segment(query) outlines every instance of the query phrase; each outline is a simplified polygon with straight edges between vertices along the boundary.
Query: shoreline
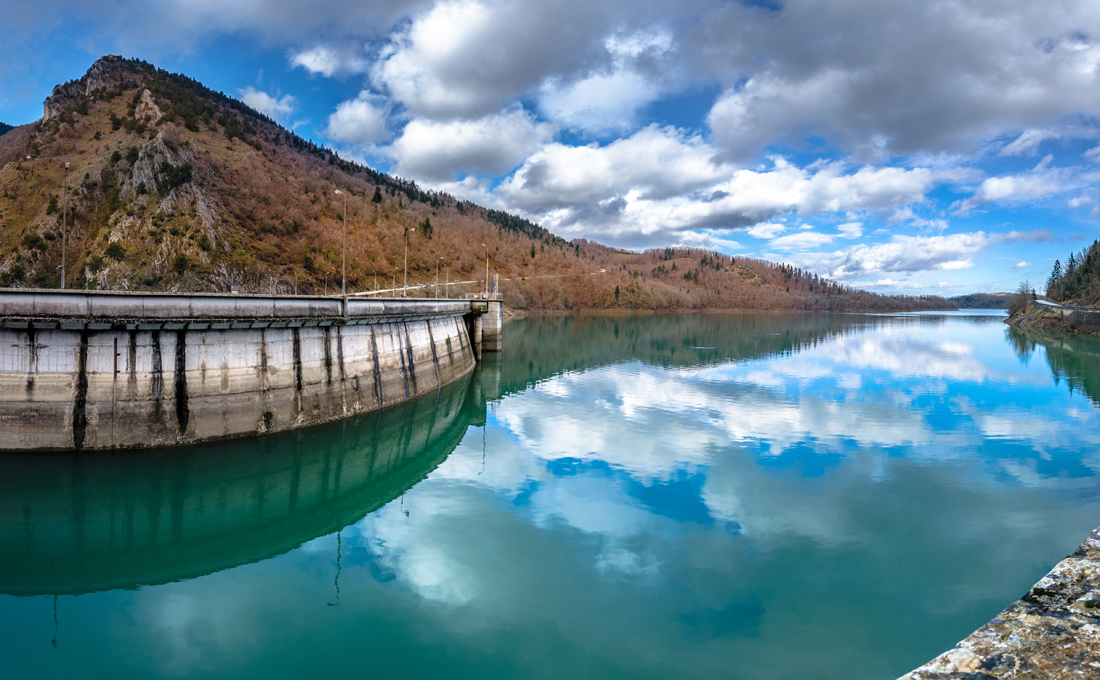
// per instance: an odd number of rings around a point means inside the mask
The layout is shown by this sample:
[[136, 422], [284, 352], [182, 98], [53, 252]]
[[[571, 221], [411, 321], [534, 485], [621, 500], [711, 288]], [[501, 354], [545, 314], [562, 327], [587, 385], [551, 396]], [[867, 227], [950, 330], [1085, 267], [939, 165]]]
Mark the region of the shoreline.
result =
[[951, 680], [961, 678], [1003, 679], [1016, 678], [1041, 678], [1055, 680], [1100, 676], [1100, 527], [1094, 529], [1076, 551], [1060, 562], [1022, 597], [952, 648], [920, 667], [902, 676], [898, 680]]

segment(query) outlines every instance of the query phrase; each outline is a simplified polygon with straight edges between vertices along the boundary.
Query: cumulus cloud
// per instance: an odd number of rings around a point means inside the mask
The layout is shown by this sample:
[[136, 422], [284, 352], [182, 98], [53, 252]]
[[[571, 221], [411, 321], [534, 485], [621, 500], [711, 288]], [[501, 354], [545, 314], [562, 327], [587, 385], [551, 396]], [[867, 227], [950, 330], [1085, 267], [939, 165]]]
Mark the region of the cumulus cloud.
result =
[[775, 223], [762, 223], [753, 226], [747, 229], [747, 233], [751, 236], [762, 239], [771, 239], [786, 230], [786, 225]]
[[557, 77], [548, 78], [542, 85], [539, 97], [539, 109], [551, 119], [572, 127], [594, 132], [619, 131], [629, 128], [638, 109], [656, 99], [662, 91], [652, 71], [642, 70], [638, 67], [646, 62], [663, 62], [674, 47], [671, 35], [663, 31], [647, 31], [628, 36], [613, 35], [605, 41], [605, 46], [612, 59], [610, 71], [593, 73], [571, 84], [565, 84]]
[[368, 68], [368, 64], [356, 51], [349, 49], [341, 50], [325, 45], [320, 45], [307, 50], [291, 53], [290, 60], [292, 65], [302, 67], [311, 72], [329, 77], [342, 73], [364, 73]]
[[1044, 127], [1067, 115], [1100, 113], [1100, 102], [1090, 95], [1096, 76], [1100, 45], [1088, 38], [1096, 21], [1088, 0], [1066, 0], [1055, 10], [1023, 1], [990, 5], [908, 0], [883, 5], [872, 0], [826, 4], [795, 0], [773, 15], [730, 3], [718, 9], [682, 43], [696, 59], [696, 68], [730, 83], [711, 110], [709, 121], [721, 146], [734, 157], [745, 158], [777, 140], [798, 141], [815, 134], [850, 151], [887, 154], [975, 149], [981, 140], [1012, 130]]
[[449, 178], [457, 174], [497, 175], [509, 172], [553, 135], [553, 126], [536, 123], [530, 115], [519, 108], [471, 121], [436, 122], [417, 119], [409, 123], [393, 145], [391, 152], [397, 161], [399, 173], [435, 179]]
[[388, 114], [386, 99], [364, 90], [356, 99], [343, 102], [338, 105], [336, 110], [329, 118], [326, 133], [329, 138], [339, 142], [344, 142], [358, 146], [374, 144], [390, 139], [386, 121]]
[[1021, 261], [1014, 265], [1013, 264], [1013, 269], [1016, 270], [1034, 266], [1034, 264], [1026, 261]]
[[993, 246], [1022, 241], [1047, 241], [1053, 238], [1048, 230], [1036, 230], [1029, 232], [1012, 232], [1000, 234], [988, 234], [983, 231], [935, 236], [917, 236], [895, 235], [888, 242], [879, 244], [859, 244], [835, 252], [807, 254], [799, 258], [800, 263], [828, 274], [830, 278], [843, 279], [885, 273], [913, 272], [925, 270], [954, 270], [974, 267], [973, 257]]
[[605, 35], [614, 15], [614, 8], [578, 0], [549, 3], [518, 0], [488, 4], [474, 0], [459, 0], [437, 3], [430, 10], [416, 15], [392, 36], [372, 73], [375, 84], [384, 88], [415, 115], [433, 118], [480, 117], [498, 110], [508, 101], [536, 89], [545, 78], [575, 73], [593, 60], [592, 45]]
[[813, 231], [801, 231], [796, 233], [780, 237], [772, 240], [768, 245], [775, 249], [788, 252], [809, 250], [817, 248], [834, 240], [834, 236]]
[[283, 119], [296, 109], [295, 98], [290, 95], [285, 95], [279, 99], [267, 93], [248, 86], [239, 92], [240, 100], [252, 108], [274, 119]]
[[1051, 157], [1049, 156], [1032, 171], [1024, 174], [986, 178], [978, 187], [974, 194], [959, 205], [957, 214], [966, 216], [973, 208], [990, 203], [1005, 203], [1020, 202], [1040, 198], [1066, 190], [1064, 171], [1047, 167]]
[[862, 224], [858, 222], [850, 222], [838, 225], [837, 229], [840, 235], [844, 238], [853, 239], [861, 237], [863, 233]]

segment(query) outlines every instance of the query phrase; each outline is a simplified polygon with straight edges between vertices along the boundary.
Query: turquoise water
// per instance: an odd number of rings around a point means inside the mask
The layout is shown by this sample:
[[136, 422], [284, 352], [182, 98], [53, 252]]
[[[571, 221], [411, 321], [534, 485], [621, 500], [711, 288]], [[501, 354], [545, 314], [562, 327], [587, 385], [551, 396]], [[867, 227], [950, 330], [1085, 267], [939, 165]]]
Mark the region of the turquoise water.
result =
[[296, 678], [326, 675], [415, 678], [894, 678], [951, 646], [1019, 596], [1099, 524], [1100, 343], [1091, 339], [1020, 333], [1004, 326], [1001, 314], [573, 317], [521, 320], [505, 326], [506, 353], [489, 357], [468, 380], [380, 415], [271, 438], [151, 454], [0, 457], [0, 678]]

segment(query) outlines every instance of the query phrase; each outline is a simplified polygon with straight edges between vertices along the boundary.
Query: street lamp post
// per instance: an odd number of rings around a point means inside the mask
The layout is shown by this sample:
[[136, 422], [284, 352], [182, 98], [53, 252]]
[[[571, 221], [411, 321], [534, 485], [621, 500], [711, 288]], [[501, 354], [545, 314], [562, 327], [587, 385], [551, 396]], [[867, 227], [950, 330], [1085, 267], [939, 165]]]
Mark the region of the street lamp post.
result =
[[69, 161], [64, 164], [65, 170], [65, 179], [62, 189], [64, 202], [63, 205], [62, 245], [61, 283], [61, 290], [66, 289], [66, 261], [67, 239], [67, 178], [70, 166]]
[[394, 267], [393, 270], [391, 281], [391, 294], [396, 288], [396, 267]]
[[488, 248], [486, 244], [482, 243], [481, 245], [485, 248], [486, 269], [485, 288], [485, 298], [487, 301], [489, 294], [489, 267]]
[[343, 225], [342, 248], [342, 285], [341, 289], [345, 312], [346, 316], [347, 304], [346, 281], [346, 255], [347, 225], [346, 218], [347, 196], [346, 192], [336, 189], [335, 194], [344, 196]]
[[408, 244], [409, 232], [415, 232], [415, 228], [406, 228], [405, 235], [405, 245], [404, 264], [403, 287], [403, 293], [402, 297], [407, 297], [407, 266]]
[[439, 294], [440, 290], [438, 283], [440, 266], [443, 256], [440, 256], [437, 261], [437, 270], [435, 279], [436, 293], [436, 299], [440, 298]]
[[325, 272], [325, 296], [329, 295], [328, 294], [327, 283], [328, 285], [328, 279], [330, 272], [326, 271]]
[[446, 282], [444, 288], [444, 299], [449, 299], [449, 264], [448, 266], [448, 270], [446, 273]]

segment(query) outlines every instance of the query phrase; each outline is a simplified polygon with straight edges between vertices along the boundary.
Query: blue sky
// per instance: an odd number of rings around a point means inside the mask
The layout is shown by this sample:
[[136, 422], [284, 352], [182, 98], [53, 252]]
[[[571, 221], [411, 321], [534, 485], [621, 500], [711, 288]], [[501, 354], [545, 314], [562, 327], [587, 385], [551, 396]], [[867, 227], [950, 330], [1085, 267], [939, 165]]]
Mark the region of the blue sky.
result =
[[142, 58], [244, 100], [304, 136], [371, 165], [484, 205], [520, 213], [566, 238], [582, 237], [629, 248], [686, 245], [792, 263], [858, 287], [908, 293], [1012, 290], [1023, 278], [1041, 284], [1055, 261], [1100, 236], [1100, 15], [1093, 1], [1017, 1], [874, 0], [762, 2], [606, 0], [601, 2], [506, 0], [323, 3], [301, 0], [186, 0], [35, 3], [17, 0], [6, 4], [0, 49], [0, 121], [16, 124], [34, 121], [54, 84], [79, 77], [103, 53]]

